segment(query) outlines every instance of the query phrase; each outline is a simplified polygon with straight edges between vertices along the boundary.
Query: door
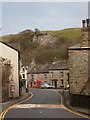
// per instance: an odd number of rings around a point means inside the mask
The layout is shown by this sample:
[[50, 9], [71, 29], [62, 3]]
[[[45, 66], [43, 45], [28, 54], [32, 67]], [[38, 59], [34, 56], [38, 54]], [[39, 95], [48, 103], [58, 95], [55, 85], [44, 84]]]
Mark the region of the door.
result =
[[57, 81], [54, 81], [55, 88], [57, 88]]

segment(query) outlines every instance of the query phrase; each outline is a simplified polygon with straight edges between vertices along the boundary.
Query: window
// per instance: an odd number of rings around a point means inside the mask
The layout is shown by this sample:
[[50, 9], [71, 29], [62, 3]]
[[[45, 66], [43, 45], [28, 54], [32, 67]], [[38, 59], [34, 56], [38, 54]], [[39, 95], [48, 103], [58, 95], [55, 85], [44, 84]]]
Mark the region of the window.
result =
[[25, 71], [24, 67], [23, 69], [23, 73]]
[[51, 78], [53, 78], [53, 72], [51, 72], [50, 75]]
[[67, 73], [68, 78], [67, 81], [69, 85], [69, 73]]
[[32, 78], [30, 79], [34, 80], [34, 75], [31, 75]]
[[23, 74], [23, 79], [25, 79], [25, 74]]
[[47, 74], [44, 74], [45, 78], [46, 80], [47, 78]]
[[63, 71], [62, 73], [61, 71], [60, 76], [63, 77], [64, 75]]
[[62, 79], [61, 82], [62, 87], [64, 84]]

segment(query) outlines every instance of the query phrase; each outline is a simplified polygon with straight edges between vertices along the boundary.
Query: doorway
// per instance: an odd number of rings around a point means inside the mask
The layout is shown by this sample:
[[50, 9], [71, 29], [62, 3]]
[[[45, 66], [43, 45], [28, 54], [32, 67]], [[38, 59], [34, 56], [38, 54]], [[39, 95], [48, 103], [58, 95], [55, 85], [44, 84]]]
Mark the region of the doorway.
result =
[[54, 81], [55, 89], [57, 88], [57, 81]]

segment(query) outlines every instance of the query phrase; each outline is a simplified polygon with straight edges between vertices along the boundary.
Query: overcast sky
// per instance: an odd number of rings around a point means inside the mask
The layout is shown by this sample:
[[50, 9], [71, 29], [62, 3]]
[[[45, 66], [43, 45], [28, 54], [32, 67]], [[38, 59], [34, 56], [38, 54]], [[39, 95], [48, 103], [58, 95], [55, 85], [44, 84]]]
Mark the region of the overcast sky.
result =
[[[26, 29], [30, 29], [35, 30], [33, 29], [37, 28], [41, 30], [60, 30], [66, 28], [70, 28], [81, 27], [81, 21], [82, 19], [86, 19], [88, 16], [88, 2], [3, 2], [1, 6], [1, 3], [0, 5], [0, 9], [2, 5], [2, 9], [2, 35], [15, 34]], [[1, 19], [0, 21], [1, 23]], [[1, 33], [0, 35], [1, 37]]]

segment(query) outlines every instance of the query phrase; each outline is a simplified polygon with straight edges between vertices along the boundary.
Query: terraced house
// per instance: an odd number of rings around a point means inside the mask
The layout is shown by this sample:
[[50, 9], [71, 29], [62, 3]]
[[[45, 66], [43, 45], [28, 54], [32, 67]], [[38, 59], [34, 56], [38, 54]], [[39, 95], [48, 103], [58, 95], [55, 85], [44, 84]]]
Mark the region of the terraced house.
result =
[[28, 71], [28, 83], [30, 87], [32, 87], [38, 79], [42, 81], [40, 82], [47, 82], [54, 86], [56, 87], [54, 88], [61, 88], [59, 87], [64, 88], [66, 89], [69, 83], [69, 73], [68, 66], [66, 61], [61, 61], [63, 62], [59, 61], [56, 61], [58, 62], [54, 62], [50, 65], [35, 65], [32, 69]]
[[30, 71], [29, 70], [27, 74], [28, 78], [28, 83], [31, 88], [37, 81], [37, 80], [41, 80], [41, 82], [49, 82], [49, 67], [46, 65], [35, 65]]
[[85, 107], [89, 107], [90, 105], [90, 87], [89, 89], [90, 85], [90, 19], [85, 19], [87, 20], [83, 20], [82, 23], [83, 27], [82, 28], [82, 39], [81, 44], [68, 48], [69, 60], [69, 67], [70, 83], [70, 91], [71, 105], [75, 105], [79, 106], [80, 105]]
[[66, 61], [55, 61], [57, 62], [53, 62], [51, 66], [49, 68], [50, 82], [51, 84], [55, 86], [55, 88], [62, 88], [67, 89], [67, 88], [69, 84], [69, 70], [68, 65]]

